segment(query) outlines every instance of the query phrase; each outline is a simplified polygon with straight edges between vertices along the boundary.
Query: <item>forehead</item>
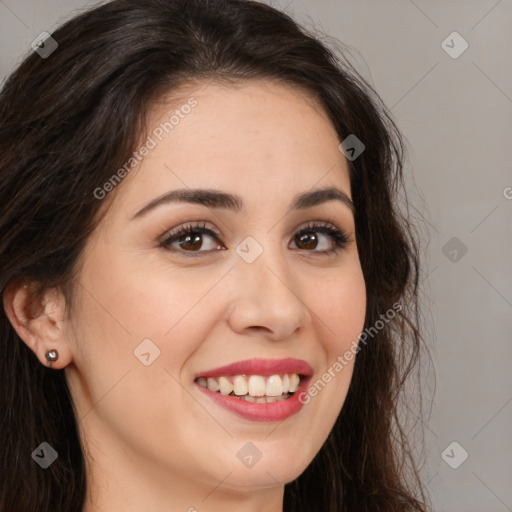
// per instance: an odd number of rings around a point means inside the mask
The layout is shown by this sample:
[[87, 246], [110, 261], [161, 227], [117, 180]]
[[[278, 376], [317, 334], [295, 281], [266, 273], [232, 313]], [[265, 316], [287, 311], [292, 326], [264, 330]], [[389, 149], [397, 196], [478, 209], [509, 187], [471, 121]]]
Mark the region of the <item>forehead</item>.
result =
[[152, 148], [135, 171], [128, 176], [123, 201], [130, 205], [139, 205], [152, 198], [173, 189], [182, 188], [222, 189], [246, 198], [248, 204], [252, 195], [270, 202], [281, 202], [315, 186], [335, 185], [350, 195], [350, 186], [346, 159], [338, 149], [339, 139], [333, 126], [322, 107], [314, 97], [304, 90], [274, 81], [259, 80], [233, 84], [205, 83], [186, 86], [154, 104], [149, 114], [147, 126]]

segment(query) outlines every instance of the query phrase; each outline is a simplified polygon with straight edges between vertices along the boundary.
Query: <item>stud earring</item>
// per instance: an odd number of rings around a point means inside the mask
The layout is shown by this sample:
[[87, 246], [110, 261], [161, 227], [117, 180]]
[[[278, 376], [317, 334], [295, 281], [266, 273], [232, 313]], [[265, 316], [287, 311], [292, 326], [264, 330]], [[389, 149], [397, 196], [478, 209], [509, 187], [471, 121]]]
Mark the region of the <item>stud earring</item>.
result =
[[51, 366], [51, 363], [57, 360], [58, 358], [58, 354], [57, 350], [53, 349], [48, 351], [47, 351], [45, 355], [46, 359], [48, 362], [49, 363], [48, 366]]

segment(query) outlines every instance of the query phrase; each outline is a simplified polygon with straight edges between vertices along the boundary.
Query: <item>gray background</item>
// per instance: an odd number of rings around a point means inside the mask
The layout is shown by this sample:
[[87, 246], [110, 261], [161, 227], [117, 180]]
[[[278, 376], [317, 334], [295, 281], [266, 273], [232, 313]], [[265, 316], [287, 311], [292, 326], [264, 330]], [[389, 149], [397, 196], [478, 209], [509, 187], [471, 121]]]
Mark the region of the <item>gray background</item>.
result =
[[[424, 251], [423, 305], [427, 312], [425, 335], [433, 357], [436, 385], [431, 414], [425, 417], [426, 462], [422, 471], [436, 511], [457, 512], [512, 512], [512, 443], [510, 435], [512, 420], [511, 330], [512, 326], [512, 229], [512, 176], [510, 160], [512, 117], [512, 0], [422, 0], [320, 0], [266, 1], [292, 15], [308, 28], [318, 30], [354, 48], [353, 61], [377, 89], [408, 141], [409, 158], [406, 168], [412, 214], [427, 219], [425, 236], [431, 241]], [[31, 43], [42, 31], [51, 32], [75, 10], [88, 4], [82, 0], [0, 0], [0, 79], [4, 78], [30, 48]], [[461, 48], [461, 41], [446, 36], [456, 31], [468, 42], [468, 49], [454, 59], [444, 49], [453, 53]], [[431, 370], [424, 389], [434, 388]], [[470, 455], [461, 465], [463, 449]]]

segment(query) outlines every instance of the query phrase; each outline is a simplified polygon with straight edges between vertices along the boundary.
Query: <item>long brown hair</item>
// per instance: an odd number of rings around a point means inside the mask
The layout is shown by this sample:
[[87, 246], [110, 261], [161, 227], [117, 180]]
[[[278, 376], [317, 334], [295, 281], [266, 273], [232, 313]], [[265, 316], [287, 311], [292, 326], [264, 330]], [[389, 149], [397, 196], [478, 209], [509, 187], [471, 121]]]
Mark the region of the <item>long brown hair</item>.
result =
[[[100, 204], [93, 191], [106, 182], [134, 151], [152, 102], [185, 83], [203, 80], [278, 79], [302, 88], [317, 97], [339, 135], [340, 142], [353, 133], [366, 145], [363, 153], [349, 164], [358, 249], [367, 289], [366, 329], [374, 329], [358, 353], [346, 401], [330, 435], [310, 465], [296, 480], [285, 486], [284, 511], [402, 512], [426, 510], [425, 494], [397, 406], [406, 378], [417, 366], [424, 342], [420, 333], [419, 291], [419, 244], [407, 211], [398, 208], [397, 200], [406, 201], [403, 173], [404, 141], [377, 93], [340, 54], [334, 51], [286, 15], [265, 4], [246, 0], [114, 0], [71, 19], [51, 35], [59, 45], [47, 59], [32, 51], [6, 81], [0, 95], [0, 291], [16, 278], [29, 277], [41, 286], [70, 286], [80, 252], [97, 223]], [[65, 512], [82, 510], [85, 498], [85, 464], [64, 371], [45, 368], [17, 334], [0, 307], [0, 436], [3, 446], [0, 468], [0, 512]], [[60, 457], [43, 472], [30, 455], [43, 440], [55, 448]], [[382, 317], [399, 302], [402, 306], [393, 318], [382, 323]]]

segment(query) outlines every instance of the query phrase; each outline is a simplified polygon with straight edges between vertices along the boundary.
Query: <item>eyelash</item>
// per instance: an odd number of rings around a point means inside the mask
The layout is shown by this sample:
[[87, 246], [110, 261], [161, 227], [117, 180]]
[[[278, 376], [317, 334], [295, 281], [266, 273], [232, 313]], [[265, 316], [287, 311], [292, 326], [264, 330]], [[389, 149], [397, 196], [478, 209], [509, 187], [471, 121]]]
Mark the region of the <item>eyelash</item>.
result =
[[[166, 234], [163, 239], [159, 242], [159, 247], [176, 252], [180, 252], [186, 257], [199, 257], [201, 252], [208, 253], [212, 251], [186, 251], [175, 247], [170, 247], [170, 244], [181, 236], [196, 233], [206, 234], [210, 235], [219, 242], [222, 235], [217, 230], [206, 227], [206, 222], [201, 224], [186, 224]], [[338, 249], [343, 249], [348, 244], [349, 240], [345, 232], [335, 227], [331, 222], [325, 223], [321, 223], [314, 221], [309, 223], [295, 233], [298, 236], [314, 231], [329, 235], [334, 241], [334, 248], [325, 251], [305, 250], [303, 251], [325, 255], [338, 254]]]

